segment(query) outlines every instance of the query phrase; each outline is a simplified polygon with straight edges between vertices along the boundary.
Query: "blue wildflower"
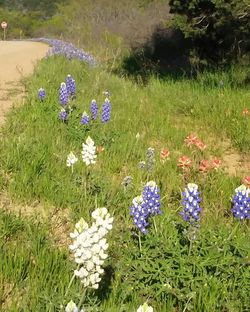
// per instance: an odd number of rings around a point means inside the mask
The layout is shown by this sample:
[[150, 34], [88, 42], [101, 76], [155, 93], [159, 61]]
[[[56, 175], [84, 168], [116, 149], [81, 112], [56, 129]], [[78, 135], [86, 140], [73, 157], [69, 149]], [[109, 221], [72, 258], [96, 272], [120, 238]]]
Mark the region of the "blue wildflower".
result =
[[146, 228], [149, 224], [147, 220], [148, 216], [149, 216], [149, 212], [146, 206], [143, 206], [143, 200], [142, 196], [138, 196], [133, 199], [133, 204], [130, 208], [130, 213], [133, 217], [134, 221], [134, 223], [136, 226], [142, 233], [147, 234], [148, 232], [148, 230]]
[[76, 85], [75, 81], [72, 77], [71, 75], [67, 75], [66, 80], [66, 86], [68, 94], [69, 95], [73, 97], [75, 97], [76, 93]]
[[246, 219], [250, 219], [250, 189], [245, 186], [246, 185], [242, 185], [235, 189], [235, 194], [232, 199], [232, 212], [234, 217], [239, 219], [241, 220]]
[[67, 121], [68, 115], [68, 114], [65, 109], [61, 109], [61, 110], [58, 117], [60, 117], [58, 118], [64, 122]]
[[130, 208], [130, 213], [133, 217], [134, 219], [134, 223], [136, 226], [142, 233], [147, 234], [148, 232], [149, 231], [145, 228], [149, 225], [149, 218], [158, 214], [161, 214], [160, 207], [160, 193], [159, 189], [157, 185], [154, 181], [149, 181], [144, 187], [142, 193], [142, 195], [137, 197], [133, 199], [133, 204]]
[[144, 186], [142, 194], [143, 200], [143, 206], [147, 207], [147, 209], [152, 216], [159, 214], [161, 214], [160, 205], [160, 191], [155, 182], [154, 181], [150, 181]]
[[68, 104], [69, 99], [69, 95], [68, 93], [66, 84], [63, 81], [60, 86], [59, 93], [59, 100], [61, 104], [62, 105], [64, 106]]
[[200, 214], [201, 210], [200, 205], [199, 205], [201, 201], [200, 196], [199, 198], [200, 192], [198, 191], [198, 187], [197, 185], [193, 183], [189, 183], [185, 189], [183, 193], [183, 200], [182, 202], [183, 210], [184, 211], [179, 214], [183, 217], [183, 220], [191, 223], [192, 224], [200, 220]]
[[98, 106], [96, 100], [93, 99], [91, 102], [90, 107], [91, 115], [93, 120], [96, 120], [98, 115]]
[[102, 106], [102, 112], [101, 119], [103, 123], [108, 122], [110, 120], [111, 114], [111, 103], [109, 99], [107, 98], [106, 97], [105, 101]]
[[41, 87], [38, 91], [38, 98], [42, 101], [45, 99], [46, 95], [46, 93], [44, 89], [42, 88]]
[[90, 120], [90, 119], [89, 115], [85, 112], [82, 114], [81, 120], [81, 124], [86, 125], [88, 125]]

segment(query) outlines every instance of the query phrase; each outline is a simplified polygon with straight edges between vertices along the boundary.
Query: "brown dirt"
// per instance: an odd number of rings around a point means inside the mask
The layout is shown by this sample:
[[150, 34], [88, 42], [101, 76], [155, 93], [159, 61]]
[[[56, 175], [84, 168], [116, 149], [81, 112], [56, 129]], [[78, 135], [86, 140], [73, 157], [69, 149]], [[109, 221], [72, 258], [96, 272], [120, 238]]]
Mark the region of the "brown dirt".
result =
[[12, 108], [15, 103], [22, 102], [25, 93], [23, 92], [25, 91], [20, 81], [24, 77], [26, 77], [32, 73], [34, 69], [36, 62], [45, 56], [47, 51], [49, 47], [45, 44], [36, 42], [14, 41], [0, 41], [0, 110], [0, 125], [4, 122], [6, 113]]

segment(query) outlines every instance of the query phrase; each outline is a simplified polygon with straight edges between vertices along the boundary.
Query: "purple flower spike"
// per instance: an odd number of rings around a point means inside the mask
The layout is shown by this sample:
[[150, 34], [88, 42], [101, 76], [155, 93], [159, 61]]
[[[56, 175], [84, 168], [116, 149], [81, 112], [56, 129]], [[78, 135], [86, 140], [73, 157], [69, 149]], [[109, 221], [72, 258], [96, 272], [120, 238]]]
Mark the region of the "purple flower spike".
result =
[[71, 75], [67, 75], [66, 80], [66, 87], [68, 92], [68, 96], [69, 95], [73, 97], [75, 97], [76, 93], [76, 85], [75, 81], [72, 77]]
[[130, 208], [130, 213], [133, 217], [135, 226], [144, 234], [148, 234], [148, 230], [146, 228], [149, 224], [149, 218], [162, 213], [160, 209], [160, 191], [157, 185], [154, 181], [150, 181], [144, 186], [143, 190], [142, 195], [134, 198], [133, 200], [133, 204]]
[[93, 99], [91, 102], [90, 106], [91, 116], [93, 120], [96, 120], [98, 115], [98, 106], [96, 100]]
[[180, 213], [184, 221], [190, 222], [190, 224], [194, 224], [200, 220], [200, 215], [201, 211], [200, 204], [201, 200], [199, 196], [200, 194], [198, 190], [198, 186], [197, 185], [193, 183], [189, 183], [185, 189], [183, 193], [183, 200], [182, 204], [183, 208], [183, 212]]
[[147, 207], [143, 206], [143, 200], [142, 196], [138, 196], [133, 199], [133, 204], [130, 208], [130, 213], [133, 217], [135, 226], [144, 234], [148, 234], [148, 230], [146, 228], [149, 224], [147, 220], [149, 215], [149, 211], [148, 211]]
[[82, 114], [81, 120], [81, 124], [86, 125], [88, 125], [90, 120], [90, 119], [89, 115], [85, 112]]
[[160, 205], [160, 191], [155, 182], [153, 181], [149, 181], [144, 188], [142, 193], [143, 201], [144, 201], [143, 205], [147, 206], [147, 208], [149, 212], [152, 216], [159, 214], [161, 214]]
[[41, 87], [38, 91], [38, 99], [39, 97], [40, 101], [43, 101], [45, 99], [46, 95], [46, 93], [44, 89], [42, 88]]
[[68, 103], [69, 99], [69, 95], [68, 93], [66, 84], [63, 81], [60, 86], [59, 93], [59, 100], [61, 105], [66, 106]]
[[64, 122], [67, 121], [68, 115], [68, 114], [65, 109], [61, 109], [61, 110], [58, 117], [59, 117], [60, 120]]
[[111, 104], [109, 99], [107, 98], [106, 97], [105, 101], [102, 106], [102, 110], [101, 121], [104, 123], [108, 122], [110, 120], [111, 114]]
[[239, 219], [242, 220], [246, 219], [250, 219], [250, 189], [245, 186], [246, 185], [241, 185], [241, 186], [235, 189], [235, 194], [232, 199], [232, 212], [234, 217]]

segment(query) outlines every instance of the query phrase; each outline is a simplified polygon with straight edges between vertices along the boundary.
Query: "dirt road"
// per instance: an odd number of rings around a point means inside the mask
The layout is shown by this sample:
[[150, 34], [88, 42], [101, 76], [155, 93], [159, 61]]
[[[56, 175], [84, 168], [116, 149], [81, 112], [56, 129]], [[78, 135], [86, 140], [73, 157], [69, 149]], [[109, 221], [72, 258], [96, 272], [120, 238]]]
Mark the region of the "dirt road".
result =
[[31, 74], [37, 61], [44, 57], [49, 47], [45, 44], [36, 42], [16, 41], [0, 41], [0, 124], [4, 123], [4, 117], [6, 114], [12, 107], [14, 105], [21, 101], [24, 96], [24, 89], [20, 83], [20, 79]]

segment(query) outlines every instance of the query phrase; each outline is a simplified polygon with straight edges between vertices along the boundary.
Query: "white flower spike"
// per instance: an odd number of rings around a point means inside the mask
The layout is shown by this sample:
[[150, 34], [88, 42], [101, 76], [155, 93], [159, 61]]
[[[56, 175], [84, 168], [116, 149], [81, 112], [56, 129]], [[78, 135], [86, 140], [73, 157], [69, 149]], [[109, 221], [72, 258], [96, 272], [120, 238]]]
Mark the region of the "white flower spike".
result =
[[75, 276], [79, 277], [84, 286], [85, 287], [89, 287], [95, 289], [99, 288], [99, 283], [101, 280], [101, 276], [104, 272], [102, 266], [104, 263], [104, 261], [108, 256], [106, 252], [109, 246], [106, 239], [106, 236], [111, 229], [112, 229], [113, 217], [111, 217], [106, 208], [97, 208], [92, 214], [94, 221], [90, 227], [89, 227], [87, 223], [82, 219], [76, 224], [74, 232], [70, 234], [71, 238], [73, 239], [73, 243], [69, 247], [73, 254], [74, 254], [75, 262], [79, 265], [78, 269], [74, 271]]
[[94, 142], [89, 136], [86, 141], [86, 143], [83, 143], [82, 146], [83, 148], [81, 154], [82, 152], [82, 159], [84, 163], [88, 166], [96, 163], [96, 157], [97, 159], [96, 152], [96, 147]]
[[78, 158], [74, 155], [75, 154], [71, 151], [67, 157], [67, 165], [68, 167], [72, 167], [78, 160]]

